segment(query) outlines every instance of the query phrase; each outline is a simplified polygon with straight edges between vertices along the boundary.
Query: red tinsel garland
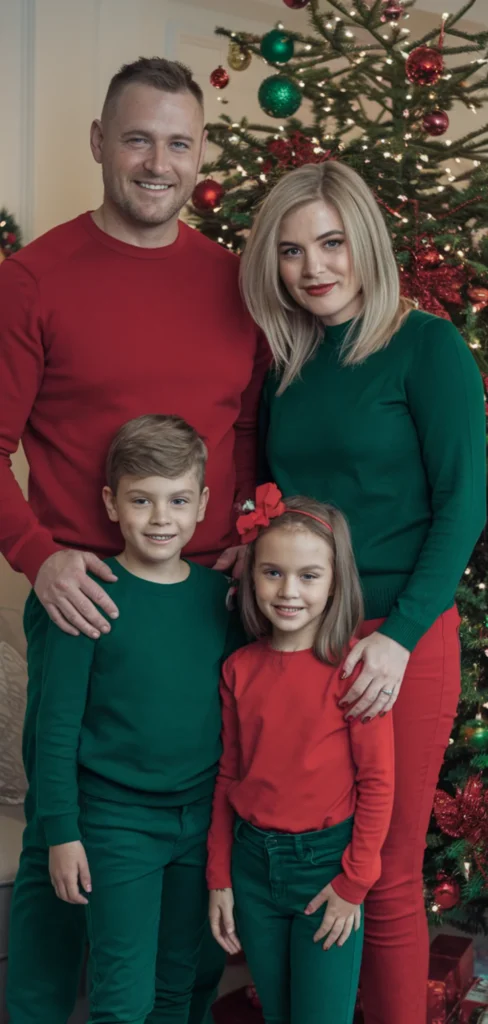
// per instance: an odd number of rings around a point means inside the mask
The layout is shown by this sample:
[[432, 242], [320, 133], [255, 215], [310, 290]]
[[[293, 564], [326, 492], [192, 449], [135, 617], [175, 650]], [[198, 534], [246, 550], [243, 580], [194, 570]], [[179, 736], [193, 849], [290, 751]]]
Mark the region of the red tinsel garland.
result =
[[[439, 266], [428, 270], [422, 263], [422, 254], [427, 247], [435, 249], [432, 237], [420, 231], [420, 205], [418, 200], [404, 200], [397, 209], [391, 207], [378, 196], [376, 196], [378, 202], [393, 216], [401, 219], [401, 212], [407, 203], [414, 207], [415, 233], [413, 245], [409, 250], [411, 256], [409, 268], [401, 268], [401, 278], [402, 294], [415, 300], [423, 310], [446, 319], [451, 318], [443, 303], [464, 306], [464, 301], [460, 293], [462, 287], [466, 284], [473, 273], [463, 264], [456, 266], [445, 264], [443, 255], [439, 254]], [[479, 195], [440, 215], [437, 219], [442, 220], [463, 208], [479, 200]]]
[[432, 270], [420, 269], [416, 266], [415, 251], [412, 251], [412, 269], [406, 270], [401, 268], [401, 290], [403, 295], [415, 299], [423, 310], [446, 319], [451, 319], [442, 302], [460, 306], [465, 305], [459, 290], [467, 283], [468, 276], [464, 266], [457, 267], [442, 265]]
[[488, 868], [488, 789], [484, 787], [481, 777], [477, 776], [469, 778], [463, 790], [457, 789], [455, 798], [441, 789], [436, 791], [434, 803], [434, 814], [439, 828], [446, 834], [454, 838], [460, 838], [466, 840], [472, 848], [472, 853], [478, 868], [486, 880]]
[[[301, 132], [297, 131], [287, 137], [271, 140], [267, 145], [267, 149], [280, 169], [291, 169], [309, 163], [320, 163], [331, 158], [331, 150], [316, 152], [318, 144]], [[262, 172], [267, 173], [274, 167], [273, 160], [266, 160], [262, 166]]]

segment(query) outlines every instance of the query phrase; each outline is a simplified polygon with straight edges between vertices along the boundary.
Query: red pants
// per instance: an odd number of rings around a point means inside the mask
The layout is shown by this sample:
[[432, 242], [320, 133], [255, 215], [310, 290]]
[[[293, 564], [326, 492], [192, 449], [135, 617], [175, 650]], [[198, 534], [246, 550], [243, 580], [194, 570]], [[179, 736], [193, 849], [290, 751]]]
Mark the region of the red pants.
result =
[[[361, 978], [361, 989], [366, 1024], [425, 1024], [429, 945], [428, 930], [424, 906], [422, 873], [425, 842], [438, 776], [453, 724], [460, 692], [459, 616], [455, 607], [441, 616], [419, 642], [411, 655], [398, 699], [393, 710], [395, 741], [395, 797], [391, 827], [382, 852], [382, 876], [367, 897], [365, 908], [365, 942]], [[359, 636], [367, 636], [377, 628], [382, 620], [369, 620], [363, 626]]]

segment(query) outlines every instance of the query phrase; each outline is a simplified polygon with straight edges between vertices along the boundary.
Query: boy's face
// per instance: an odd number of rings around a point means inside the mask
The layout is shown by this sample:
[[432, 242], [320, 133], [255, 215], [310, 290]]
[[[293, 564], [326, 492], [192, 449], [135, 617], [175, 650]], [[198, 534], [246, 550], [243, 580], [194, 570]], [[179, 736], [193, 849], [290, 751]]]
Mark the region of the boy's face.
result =
[[114, 522], [118, 522], [125, 541], [127, 551], [144, 564], [159, 563], [179, 559], [180, 553], [193, 536], [197, 523], [203, 520], [208, 500], [208, 487], [201, 491], [196, 473], [192, 470], [180, 477], [173, 479], [156, 476], [142, 478], [123, 476], [114, 495], [109, 487], [104, 487], [103, 496], [109, 518]]

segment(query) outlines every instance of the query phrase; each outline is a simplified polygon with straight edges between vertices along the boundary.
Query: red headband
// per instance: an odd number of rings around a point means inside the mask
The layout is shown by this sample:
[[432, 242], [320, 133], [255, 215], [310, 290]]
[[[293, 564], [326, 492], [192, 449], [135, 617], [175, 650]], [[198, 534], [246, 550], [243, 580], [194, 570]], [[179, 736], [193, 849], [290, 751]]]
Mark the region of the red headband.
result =
[[288, 512], [306, 516], [318, 522], [332, 533], [332, 528], [330, 524], [312, 513], [296, 509], [287, 508], [282, 499], [282, 495], [275, 483], [268, 483], [257, 487], [254, 509], [238, 517], [236, 527], [243, 543], [247, 544], [255, 540], [259, 534], [260, 527], [268, 527], [272, 519], [279, 517]]

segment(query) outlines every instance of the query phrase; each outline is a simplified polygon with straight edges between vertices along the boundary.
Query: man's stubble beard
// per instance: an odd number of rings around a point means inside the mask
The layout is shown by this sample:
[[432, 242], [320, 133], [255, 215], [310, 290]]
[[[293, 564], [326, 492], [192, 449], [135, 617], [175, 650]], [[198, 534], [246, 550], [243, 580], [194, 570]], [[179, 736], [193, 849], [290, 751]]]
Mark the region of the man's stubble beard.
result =
[[121, 213], [126, 221], [137, 226], [154, 227], [162, 226], [177, 217], [181, 211], [186, 205], [190, 199], [196, 183], [196, 179], [191, 190], [184, 196], [183, 200], [176, 200], [159, 215], [156, 211], [151, 215], [145, 217], [139, 207], [128, 197], [119, 194], [109, 187], [105, 186], [105, 191], [111, 202]]

